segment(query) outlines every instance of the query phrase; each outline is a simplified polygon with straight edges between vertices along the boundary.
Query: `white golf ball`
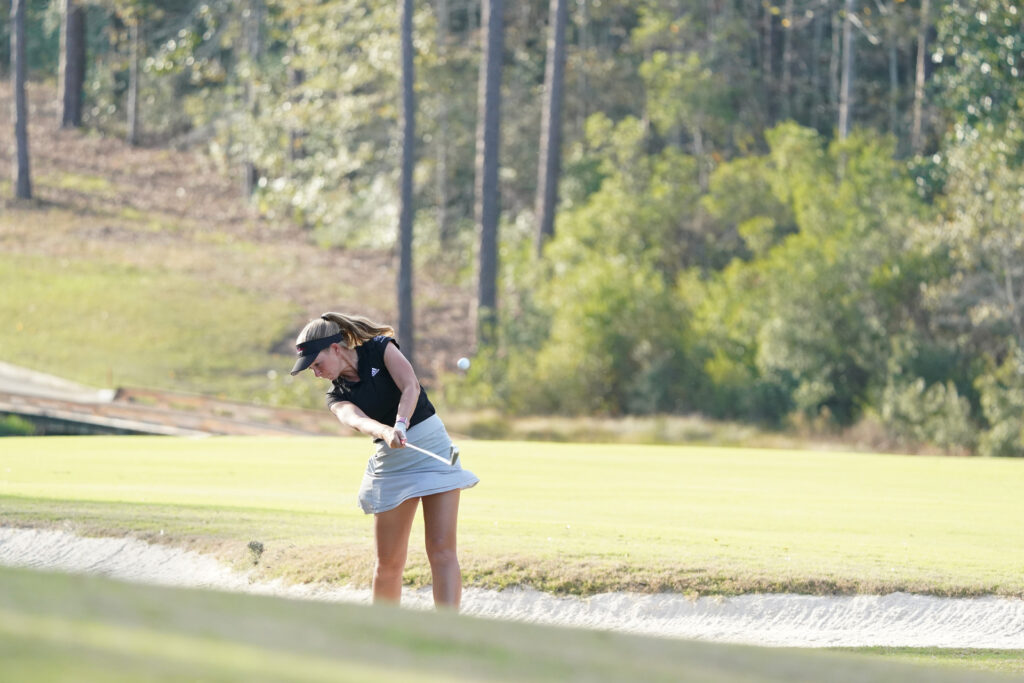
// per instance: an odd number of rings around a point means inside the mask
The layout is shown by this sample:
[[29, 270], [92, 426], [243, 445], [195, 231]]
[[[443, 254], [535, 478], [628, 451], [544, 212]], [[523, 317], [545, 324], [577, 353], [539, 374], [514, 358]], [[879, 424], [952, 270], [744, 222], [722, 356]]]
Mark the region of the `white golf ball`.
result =
[[471, 364], [470, 360], [465, 357], [460, 357], [457, 362], [457, 367], [461, 370], [468, 370]]

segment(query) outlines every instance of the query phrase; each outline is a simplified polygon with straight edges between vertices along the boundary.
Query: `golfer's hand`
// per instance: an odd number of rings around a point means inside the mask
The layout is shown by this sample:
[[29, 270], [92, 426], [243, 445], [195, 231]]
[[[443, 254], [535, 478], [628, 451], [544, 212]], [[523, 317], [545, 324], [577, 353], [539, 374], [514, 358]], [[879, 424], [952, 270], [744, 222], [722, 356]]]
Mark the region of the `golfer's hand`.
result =
[[405, 434], [392, 427], [385, 427], [381, 435], [382, 440], [391, 448], [400, 448], [405, 446]]
[[394, 426], [394, 430], [396, 434], [401, 441], [402, 446], [406, 445], [407, 440], [406, 427], [405, 422], [397, 421]]

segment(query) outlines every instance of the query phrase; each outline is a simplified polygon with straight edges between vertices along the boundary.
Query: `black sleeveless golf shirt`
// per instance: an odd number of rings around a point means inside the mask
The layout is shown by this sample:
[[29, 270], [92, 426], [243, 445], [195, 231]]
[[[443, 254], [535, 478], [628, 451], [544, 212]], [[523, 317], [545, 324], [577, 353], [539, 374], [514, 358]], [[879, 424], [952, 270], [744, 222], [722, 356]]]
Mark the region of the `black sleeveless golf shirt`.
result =
[[[333, 382], [332, 389], [326, 394], [326, 402], [329, 409], [337, 402], [348, 401], [360, 408], [367, 416], [381, 423], [389, 426], [395, 423], [401, 392], [388, 371], [384, 361], [384, 353], [387, 347], [391, 343], [400, 348], [395, 338], [381, 335], [365, 342], [355, 349], [358, 355], [357, 370], [360, 379], [356, 383], [340, 377]], [[421, 384], [420, 392], [415, 409], [409, 419], [409, 428], [435, 414], [435, 409], [428, 397], [426, 391]]]

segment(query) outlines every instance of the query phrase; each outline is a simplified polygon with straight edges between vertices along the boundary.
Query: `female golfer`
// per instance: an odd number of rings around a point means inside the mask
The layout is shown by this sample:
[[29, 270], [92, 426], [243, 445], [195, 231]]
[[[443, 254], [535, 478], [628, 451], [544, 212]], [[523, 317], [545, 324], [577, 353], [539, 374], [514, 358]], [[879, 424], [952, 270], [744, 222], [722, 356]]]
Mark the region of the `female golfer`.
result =
[[406, 446], [407, 442], [446, 457], [453, 445], [425, 390], [421, 388], [411, 364], [398, 348], [393, 329], [361, 317], [327, 312], [306, 324], [296, 339], [298, 358], [291, 372], [292, 376], [310, 367], [316, 376], [333, 382], [326, 403], [342, 424], [373, 437], [376, 451], [369, 459], [357, 499], [365, 513], [375, 515], [376, 562], [372, 586], [374, 602], [399, 602], [411, 528], [419, 501], [423, 503], [426, 551], [431, 568], [435, 605], [458, 609], [461, 597], [461, 576], [456, 543], [458, 509], [461, 489], [473, 487], [480, 480], [472, 473], [463, 469], [457, 460], [452, 466]]

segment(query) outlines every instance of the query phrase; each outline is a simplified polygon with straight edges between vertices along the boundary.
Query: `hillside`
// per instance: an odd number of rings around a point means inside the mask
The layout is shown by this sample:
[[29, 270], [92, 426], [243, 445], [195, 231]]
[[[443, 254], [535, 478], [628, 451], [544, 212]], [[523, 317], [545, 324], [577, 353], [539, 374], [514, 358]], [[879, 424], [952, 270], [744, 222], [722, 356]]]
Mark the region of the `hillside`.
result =
[[[200, 149], [138, 148], [90, 132], [58, 130], [56, 98], [52, 87], [31, 83], [30, 143], [34, 200], [19, 203], [11, 200], [12, 134], [9, 107], [0, 107], [0, 184], [0, 361], [100, 388], [160, 389], [252, 403], [322, 409], [323, 384], [308, 377], [290, 378], [294, 335], [306, 320], [326, 310], [352, 311], [395, 323], [397, 258], [389, 252], [321, 248], [299, 227], [265, 219], [240, 199], [239, 183]], [[416, 368], [432, 396], [444, 406], [446, 419], [452, 431], [484, 438], [792, 446], [875, 450], [890, 447], [873, 434], [820, 435], [767, 433], [752, 425], [708, 420], [698, 415], [568, 418], [551, 415], [517, 418], [477, 412], [455, 413], [442, 404], [459, 390], [452, 382], [455, 359], [472, 352], [471, 285], [459, 281], [452, 264], [418, 260], [416, 270], [417, 349]], [[10, 101], [9, 83], [0, 83], [0, 100]]]
[[[59, 130], [55, 91], [49, 86], [30, 84], [30, 149], [34, 200], [13, 202], [9, 169], [0, 182], [0, 359], [96, 386], [146, 386], [284, 403], [312, 404], [319, 389], [313, 382], [293, 383], [287, 378], [294, 335], [305, 320], [325, 310], [351, 311], [395, 324], [397, 259], [391, 252], [327, 249], [316, 246], [298, 226], [262, 218], [240, 198], [239, 184], [200, 149], [132, 148], [121, 141], [86, 132]], [[436, 270], [418, 263], [415, 288], [417, 312], [417, 368], [427, 383], [438, 379], [471, 344], [469, 288], [430, 276]], [[13, 139], [9, 107], [0, 107], [0, 167], [12, 169]], [[10, 101], [10, 85], [0, 85], [0, 101]]]

